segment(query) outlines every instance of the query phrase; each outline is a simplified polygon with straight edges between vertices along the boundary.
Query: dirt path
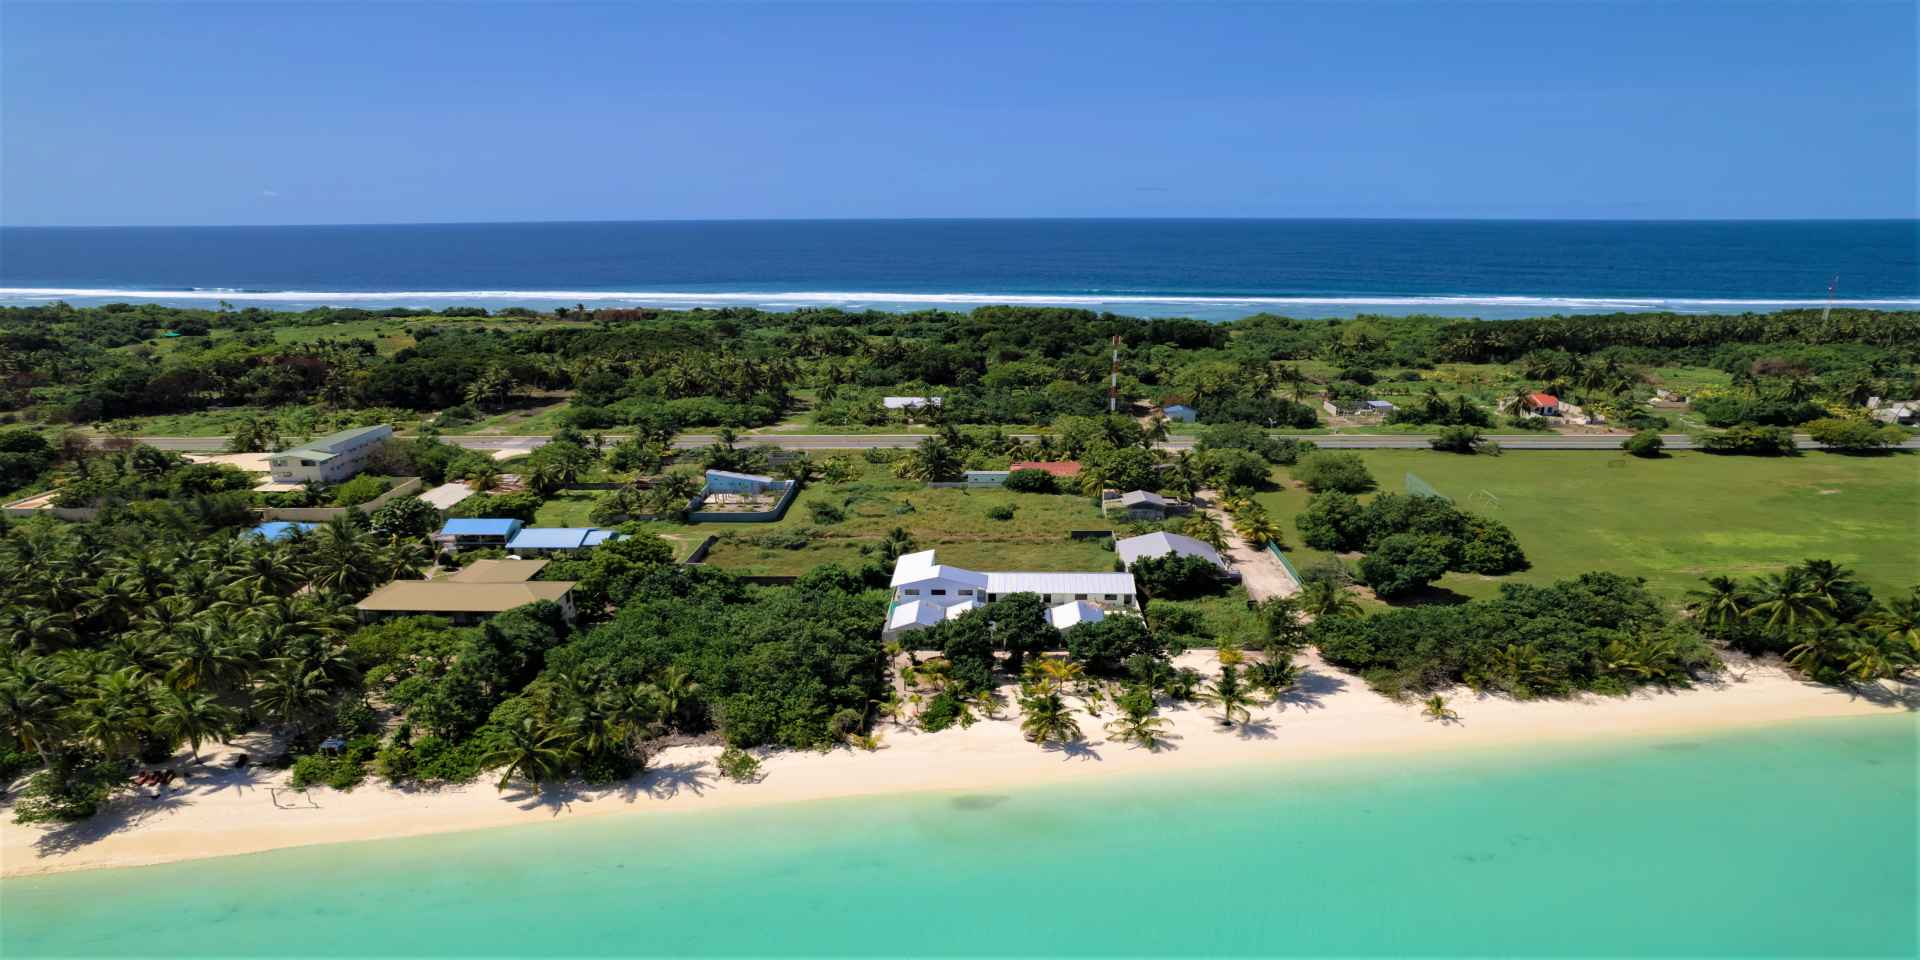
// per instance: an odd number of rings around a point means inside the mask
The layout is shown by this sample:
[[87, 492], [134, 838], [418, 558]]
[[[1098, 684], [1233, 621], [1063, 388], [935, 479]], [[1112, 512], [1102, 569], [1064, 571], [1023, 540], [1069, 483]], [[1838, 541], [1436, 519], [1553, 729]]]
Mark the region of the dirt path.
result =
[[1227, 546], [1223, 552], [1240, 574], [1250, 599], [1257, 602], [1272, 598], [1292, 596], [1300, 592], [1301, 587], [1269, 550], [1255, 548], [1243, 541], [1234, 530], [1231, 516], [1216, 506], [1218, 495], [1216, 491], [1205, 490], [1197, 492], [1195, 503], [1221, 523]]

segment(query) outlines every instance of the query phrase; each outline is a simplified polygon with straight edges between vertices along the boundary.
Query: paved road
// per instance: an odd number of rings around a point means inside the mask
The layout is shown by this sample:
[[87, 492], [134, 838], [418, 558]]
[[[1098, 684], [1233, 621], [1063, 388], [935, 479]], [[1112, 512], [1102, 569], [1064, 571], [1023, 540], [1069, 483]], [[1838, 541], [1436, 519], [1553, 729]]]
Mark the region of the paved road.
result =
[[[769, 444], [790, 450], [827, 451], [913, 447], [923, 440], [925, 435], [907, 434], [832, 435], [826, 434], [741, 435], [737, 441], [740, 445]], [[1622, 436], [1595, 436], [1523, 434], [1487, 436], [1508, 450], [1619, 450]], [[1428, 449], [1428, 437], [1350, 434], [1303, 436], [1323, 449]], [[531, 450], [551, 439], [543, 435], [518, 436], [445, 436], [447, 441], [469, 449], [486, 451]], [[204, 452], [223, 450], [226, 437], [143, 437], [139, 441], [163, 450]], [[675, 439], [674, 446], [683, 449], [707, 446], [717, 441], [714, 435], [688, 434]], [[1685, 434], [1663, 434], [1668, 449], [1693, 449], [1692, 438]], [[1194, 437], [1172, 437], [1161, 446], [1170, 450], [1193, 449]], [[1819, 449], [1819, 445], [1802, 435], [1796, 438], [1803, 449]], [[1902, 449], [1920, 449], [1920, 437], [1901, 444]], [[626, 439], [623, 435], [606, 434], [608, 442]], [[105, 438], [95, 438], [95, 445], [105, 445]]]

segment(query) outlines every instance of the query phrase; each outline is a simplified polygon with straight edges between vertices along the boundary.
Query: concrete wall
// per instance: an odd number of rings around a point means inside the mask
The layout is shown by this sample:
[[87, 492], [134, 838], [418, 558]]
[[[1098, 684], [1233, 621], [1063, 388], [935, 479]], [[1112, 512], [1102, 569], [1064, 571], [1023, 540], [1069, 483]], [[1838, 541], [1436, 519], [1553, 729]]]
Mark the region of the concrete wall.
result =
[[354, 507], [279, 508], [271, 507], [256, 509], [263, 520], [324, 523], [351, 510], [369, 514], [391, 500], [417, 493], [424, 486], [420, 478], [407, 478], [371, 501]]
[[692, 510], [688, 516], [689, 522], [752, 523], [777, 521], [783, 517], [799, 492], [799, 485], [789, 482], [784, 493], [771, 510], [756, 512], [725, 512]]

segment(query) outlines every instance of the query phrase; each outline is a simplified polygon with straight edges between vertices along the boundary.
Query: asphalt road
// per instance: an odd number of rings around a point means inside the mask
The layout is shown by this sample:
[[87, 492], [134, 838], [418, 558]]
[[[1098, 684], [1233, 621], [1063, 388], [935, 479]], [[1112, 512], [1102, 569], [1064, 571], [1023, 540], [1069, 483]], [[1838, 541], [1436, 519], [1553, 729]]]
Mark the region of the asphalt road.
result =
[[[854, 435], [809, 434], [741, 435], [736, 442], [742, 445], [769, 444], [790, 450], [825, 451], [914, 447], [926, 436], [918, 434], [876, 434]], [[1619, 450], [1621, 436], [1574, 436], [1550, 434], [1522, 434], [1518, 435], [1487, 435], [1507, 450]], [[1304, 436], [1318, 447], [1332, 449], [1428, 449], [1428, 437], [1351, 434]], [[444, 436], [444, 440], [466, 448], [486, 451], [534, 449], [551, 439], [544, 435], [519, 436]], [[224, 449], [227, 437], [142, 437], [139, 441], [162, 450], [189, 452], [217, 452]], [[690, 434], [675, 439], [674, 446], [683, 449], [702, 447], [716, 442], [717, 436]], [[1668, 449], [1693, 449], [1692, 438], [1684, 433], [1663, 435]], [[1173, 437], [1160, 446], [1170, 450], [1193, 449], [1195, 438]], [[1820, 449], [1809, 438], [1802, 436], [1796, 438], [1803, 449]], [[1920, 449], [1920, 437], [1901, 444], [1902, 449]], [[609, 442], [625, 439], [623, 435], [607, 434]], [[103, 445], [108, 441], [97, 437], [95, 445]]]

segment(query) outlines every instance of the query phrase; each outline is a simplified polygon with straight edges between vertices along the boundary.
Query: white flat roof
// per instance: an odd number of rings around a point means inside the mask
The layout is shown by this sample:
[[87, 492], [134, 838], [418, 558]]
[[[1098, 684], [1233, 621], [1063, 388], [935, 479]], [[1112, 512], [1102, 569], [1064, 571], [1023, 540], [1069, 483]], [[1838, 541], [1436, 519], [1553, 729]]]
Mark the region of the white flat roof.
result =
[[1135, 579], [1130, 573], [1097, 572], [986, 572], [987, 588], [990, 594], [1001, 595], [1023, 592], [1046, 594], [1131, 595], [1136, 593]]

